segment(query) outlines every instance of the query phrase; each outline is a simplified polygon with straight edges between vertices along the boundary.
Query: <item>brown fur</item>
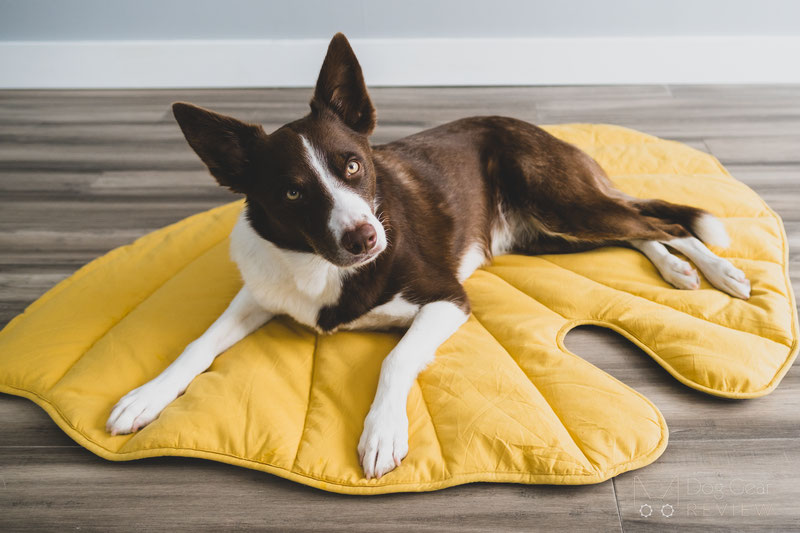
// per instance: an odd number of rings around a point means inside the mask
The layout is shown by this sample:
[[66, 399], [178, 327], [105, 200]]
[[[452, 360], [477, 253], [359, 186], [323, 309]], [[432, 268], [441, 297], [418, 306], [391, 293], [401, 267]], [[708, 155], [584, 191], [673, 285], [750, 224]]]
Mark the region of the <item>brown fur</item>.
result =
[[[311, 103], [310, 114], [267, 135], [259, 126], [250, 125], [186, 104], [175, 104], [175, 115], [187, 139], [220, 183], [246, 195], [249, 220], [259, 235], [286, 249], [318, 253], [337, 265], [342, 259], [339, 243], [332, 242], [325, 225], [331, 202], [315, 184], [302, 152], [299, 135], [305, 136], [325, 154], [330, 171], [367, 201], [378, 200], [377, 212], [387, 231], [389, 246], [377, 259], [346, 279], [339, 302], [319, 312], [318, 325], [326, 331], [355, 319], [401, 292], [406, 300], [421, 304], [447, 299], [468, 310], [468, 299], [457, 277], [460, 258], [474, 242], [490, 250], [492, 228], [502, 215], [520, 221], [515, 250], [526, 254], [568, 252], [640, 239], [663, 240], [689, 235], [693, 223], [704, 211], [657, 200], [633, 199], [615, 190], [599, 165], [579, 149], [524, 121], [498, 116], [465, 118], [383, 145], [371, 147], [366, 139], [375, 126], [375, 114], [356, 58], [343, 34], [332, 39]], [[343, 163], [352, 156], [363, 164], [363, 172], [354, 179], [342, 176]], [[288, 204], [281, 194], [289, 186], [304, 191], [303, 202]]]

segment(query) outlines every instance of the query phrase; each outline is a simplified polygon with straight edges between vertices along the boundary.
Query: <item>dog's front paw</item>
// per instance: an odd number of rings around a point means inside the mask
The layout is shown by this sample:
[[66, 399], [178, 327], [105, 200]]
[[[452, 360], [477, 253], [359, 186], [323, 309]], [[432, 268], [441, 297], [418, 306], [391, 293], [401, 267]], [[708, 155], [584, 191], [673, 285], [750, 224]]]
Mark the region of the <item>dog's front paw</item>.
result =
[[155, 420], [163, 409], [178, 396], [178, 391], [174, 388], [155, 381], [151, 381], [142, 386], [131, 391], [122, 398], [118, 402], [112, 410], [106, 425], [106, 430], [113, 435], [132, 433], [145, 426]]
[[401, 464], [402, 459], [408, 454], [408, 420], [405, 407], [398, 409], [382, 408], [373, 406], [365, 419], [364, 428], [358, 446], [360, 462], [366, 478], [379, 478]]

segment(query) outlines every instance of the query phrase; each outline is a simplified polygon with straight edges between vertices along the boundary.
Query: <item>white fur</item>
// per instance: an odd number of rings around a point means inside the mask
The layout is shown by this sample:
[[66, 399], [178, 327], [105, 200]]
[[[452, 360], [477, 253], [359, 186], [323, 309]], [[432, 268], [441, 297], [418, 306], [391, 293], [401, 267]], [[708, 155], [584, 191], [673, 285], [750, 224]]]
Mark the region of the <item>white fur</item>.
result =
[[346, 231], [353, 229], [360, 223], [367, 222], [376, 230], [376, 239], [375, 250], [379, 252], [385, 250], [387, 243], [386, 234], [382, 224], [378, 220], [367, 202], [360, 196], [340, 183], [335, 177], [331, 175], [326, 165], [324, 165], [317, 149], [304, 136], [300, 135], [305, 150], [308, 163], [312, 167], [322, 183], [333, 199], [333, 203], [328, 225], [337, 242], [340, 242], [343, 235]]
[[367, 478], [379, 478], [399, 465], [408, 452], [408, 434], [407, 401], [409, 392], [417, 376], [433, 359], [437, 348], [454, 333], [467, 319], [467, 314], [452, 302], [440, 301], [423, 305], [407, 332], [383, 362], [375, 399], [365, 420], [364, 427], [358, 446], [358, 450], [362, 467]]
[[687, 256], [698, 268], [713, 286], [737, 298], [748, 299], [750, 295], [751, 286], [744, 273], [727, 260], [718, 256], [709, 250], [701, 241], [694, 237], [687, 237], [670, 240], [665, 243]]
[[492, 256], [502, 255], [512, 252], [518, 244], [532, 241], [540, 234], [560, 237], [566, 240], [571, 240], [575, 237], [550, 231], [546, 228], [532, 215], [523, 215], [512, 210], [504, 211], [502, 205], [498, 204], [498, 217], [493, 221], [490, 231], [491, 244], [490, 249]]
[[690, 264], [671, 254], [663, 244], [657, 241], [635, 240], [630, 243], [642, 252], [654, 265], [665, 280], [677, 288], [682, 289], [695, 289], [699, 288], [699, 278], [696, 271], [692, 268]]
[[156, 378], [125, 395], [113, 408], [106, 424], [106, 429], [113, 435], [131, 433], [153, 421], [167, 405], [185, 391], [192, 379], [207, 369], [219, 353], [227, 349], [269, 320], [274, 315], [259, 305], [246, 288], [242, 288], [225, 311], [208, 329], [201, 337], [189, 344], [176, 360], [172, 363]]
[[340, 327], [340, 329], [356, 330], [373, 329], [383, 329], [393, 327], [406, 327], [410, 325], [419, 310], [420, 306], [412, 303], [404, 299], [400, 293], [394, 296], [390, 301], [374, 308], [364, 315], [353, 321]]
[[490, 249], [493, 256], [503, 255], [510, 252], [513, 248], [516, 242], [516, 230], [509, 221], [502, 209], [498, 204], [498, 216], [491, 228], [490, 234], [491, 242]]
[[473, 272], [484, 264], [487, 259], [484, 246], [479, 243], [475, 243], [468, 247], [461, 257], [458, 270], [458, 279], [461, 283], [468, 278]]
[[693, 232], [698, 236], [700, 240], [709, 245], [721, 248], [728, 248], [730, 245], [730, 239], [726, 230], [722, 222], [717, 218], [709, 214], [704, 214], [695, 221], [692, 227]]
[[259, 237], [242, 212], [231, 234], [231, 256], [237, 264], [244, 281], [244, 286], [218, 320], [200, 337], [188, 346], [176, 360], [161, 374], [151, 381], [125, 395], [114, 408], [107, 422], [107, 430], [113, 434], [131, 433], [153, 421], [169, 403], [182, 393], [194, 377], [207, 369], [219, 354], [277, 314], [286, 314], [303, 324], [316, 328], [318, 314], [321, 307], [335, 303], [340, 298], [342, 281], [349, 271], [335, 266], [318, 255], [284, 250]]
[[350, 270], [338, 267], [316, 254], [285, 250], [260, 237], [251, 226], [243, 212], [231, 233], [231, 256], [238, 266], [244, 282], [255, 299], [260, 305], [276, 314], [287, 314], [299, 322], [310, 327], [317, 328], [317, 318], [320, 308], [337, 302], [340, 298], [343, 279], [349, 274]]
[[653, 241], [635, 240], [630, 243], [647, 256], [654, 264], [666, 281], [681, 289], [698, 289], [700, 285], [700, 280], [695, 270], [686, 262], [671, 254], [664, 245], [665, 244], [680, 252], [690, 259], [704, 275], [713, 286], [737, 298], [748, 299], [750, 295], [750, 283], [743, 272], [738, 269], [727, 260], [718, 256], [712, 252], [698, 239], [694, 237], [672, 239], [663, 243]]

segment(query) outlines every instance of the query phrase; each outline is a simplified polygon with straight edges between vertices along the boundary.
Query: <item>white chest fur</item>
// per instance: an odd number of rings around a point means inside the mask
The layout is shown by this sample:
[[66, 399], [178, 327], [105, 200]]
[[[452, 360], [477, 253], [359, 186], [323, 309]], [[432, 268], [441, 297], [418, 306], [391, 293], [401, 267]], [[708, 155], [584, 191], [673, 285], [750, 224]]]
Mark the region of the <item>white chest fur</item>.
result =
[[409, 326], [419, 310], [419, 305], [408, 302], [399, 294], [392, 299], [384, 304], [375, 307], [366, 314], [351, 322], [340, 327], [340, 329], [364, 330], [367, 329], [383, 329], [393, 327], [405, 327]]
[[337, 302], [340, 296], [343, 276], [342, 270], [315, 254], [290, 251], [282, 249], [262, 238], [253, 230], [243, 213], [240, 217], [231, 234], [231, 256], [238, 266], [245, 285], [259, 304], [266, 309], [277, 314], [287, 314], [302, 324], [315, 327], [320, 308]]
[[[282, 249], [262, 238], [253, 230], [243, 212], [231, 233], [231, 257], [238, 266], [245, 285], [257, 302], [267, 310], [276, 314], [286, 314], [305, 325], [316, 328], [319, 310], [323, 307], [335, 304], [341, 296], [343, 280], [347, 277], [348, 271], [334, 265], [316, 254], [298, 252]], [[340, 329], [379, 329], [409, 325], [420, 307], [405, 300], [397, 294], [392, 300], [374, 309], [350, 323], [343, 325]]]

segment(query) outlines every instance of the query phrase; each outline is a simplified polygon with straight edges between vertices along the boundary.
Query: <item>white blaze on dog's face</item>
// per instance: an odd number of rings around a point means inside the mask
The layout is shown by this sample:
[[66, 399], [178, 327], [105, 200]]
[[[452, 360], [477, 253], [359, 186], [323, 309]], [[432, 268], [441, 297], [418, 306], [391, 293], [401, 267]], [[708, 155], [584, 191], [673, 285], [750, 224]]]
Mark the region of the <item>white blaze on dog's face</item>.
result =
[[360, 67], [344, 36], [338, 34], [332, 41], [321, 70], [308, 115], [267, 135], [260, 126], [250, 124], [194, 106], [179, 103], [173, 106], [174, 113], [189, 143], [221, 184], [247, 196], [247, 219], [257, 234], [281, 248], [317, 254], [339, 267], [356, 267], [373, 261], [387, 247], [387, 235], [377, 212], [376, 177], [368, 138], [375, 126], [375, 111], [366, 89]]
[[351, 154], [345, 158], [344, 179], [332, 172], [323, 161], [327, 159], [305, 136], [300, 135], [306, 154], [307, 161], [330, 198], [330, 207], [327, 226], [333, 240], [339, 247], [337, 256], [331, 261], [341, 266], [360, 265], [374, 260], [387, 246], [386, 232], [376, 215], [377, 201], [373, 193], [372, 197], [365, 195], [363, 189], [352, 188], [346, 183], [368, 172], [367, 166], [373, 167], [361, 158]]

